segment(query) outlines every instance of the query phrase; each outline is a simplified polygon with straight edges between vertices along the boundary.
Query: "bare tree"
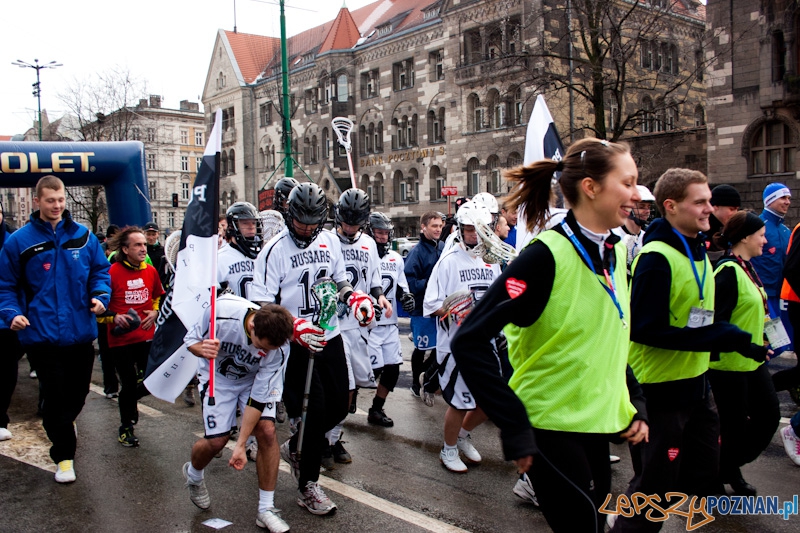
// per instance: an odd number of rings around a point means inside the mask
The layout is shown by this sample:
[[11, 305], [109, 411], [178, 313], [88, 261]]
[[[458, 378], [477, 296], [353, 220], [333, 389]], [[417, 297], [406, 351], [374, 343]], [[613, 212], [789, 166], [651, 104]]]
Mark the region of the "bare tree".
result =
[[[147, 94], [145, 82], [134, 76], [126, 69], [117, 67], [105, 72], [98, 73], [95, 78], [75, 78], [58, 97], [75, 118], [71, 133], [72, 137], [84, 141], [117, 141], [132, 140], [136, 137], [134, 125], [137, 118], [136, 107]], [[102, 186], [96, 186], [68, 188], [67, 192], [68, 198], [75, 207], [79, 218], [83, 218], [91, 225], [93, 233], [97, 231], [100, 223], [107, 220], [107, 207]]]

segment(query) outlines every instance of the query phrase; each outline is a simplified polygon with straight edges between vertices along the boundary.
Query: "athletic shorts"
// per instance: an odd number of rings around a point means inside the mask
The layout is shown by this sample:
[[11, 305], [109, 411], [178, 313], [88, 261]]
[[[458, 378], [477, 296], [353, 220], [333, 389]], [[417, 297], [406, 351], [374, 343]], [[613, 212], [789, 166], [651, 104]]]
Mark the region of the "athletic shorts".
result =
[[347, 363], [348, 363], [348, 373], [350, 390], [354, 390], [356, 386], [364, 388], [376, 388], [377, 386], [367, 349], [367, 338], [364, 336], [368, 335], [366, 328], [359, 327], [358, 329], [341, 330], [341, 335], [343, 340]]
[[411, 316], [411, 326], [414, 344], [415, 348], [422, 350], [431, 350], [436, 348], [437, 340], [437, 334], [436, 317]]
[[[471, 392], [464, 381], [459, 371], [455, 360], [451, 353], [445, 353], [437, 351], [437, 355], [439, 382], [443, 397], [447, 404], [455, 409], [462, 410], [474, 410], [477, 406]], [[502, 375], [498, 361], [497, 371], [498, 375]]]
[[403, 363], [398, 326], [393, 324], [391, 325], [379, 325], [369, 331], [368, 344], [368, 351], [372, 369], [382, 368], [386, 365], [398, 365]]

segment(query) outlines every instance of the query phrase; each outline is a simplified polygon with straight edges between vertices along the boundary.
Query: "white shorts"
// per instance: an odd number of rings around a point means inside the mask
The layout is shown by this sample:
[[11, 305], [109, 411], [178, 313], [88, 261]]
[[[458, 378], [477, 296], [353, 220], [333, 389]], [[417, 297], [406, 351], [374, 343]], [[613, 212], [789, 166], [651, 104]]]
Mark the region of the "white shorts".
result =
[[368, 344], [368, 352], [372, 369], [382, 368], [386, 365], [398, 365], [403, 363], [398, 327], [394, 324], [388, 325], [379, 325], [369, 331]]
[[462, 410], [473, 410], [478, 407], [471, 393], [459, 371], [454, 358], [451, 353], [445, 353], [437, 351], [437, 356], [439, 380], [442, 395], [447, 404], [455, 409]]
[[[364, 336], [368, 334], [365, 328], [341, 330], [348, 367], [349, 385], [350, 390], [354, 390], [356, 386], [364, 388], [376, 388], [377, 386], [367, 349], [367, 338]], [[362, 329], [364, 333], [362, 336]]]

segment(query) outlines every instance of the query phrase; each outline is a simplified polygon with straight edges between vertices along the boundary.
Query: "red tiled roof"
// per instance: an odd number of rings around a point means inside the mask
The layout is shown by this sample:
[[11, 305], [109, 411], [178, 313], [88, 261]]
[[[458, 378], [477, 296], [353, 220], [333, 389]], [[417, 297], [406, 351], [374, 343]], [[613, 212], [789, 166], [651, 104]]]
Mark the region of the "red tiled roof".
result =
[[246, 83], [253, 83], [263, 71], [265, 66], [280, 52], [280, 38], [224, 31], [230, 45], [238, 66]]
[[334, 21], [332, 26], [319, 49], [318, 53], [323, 53], [332, 50], [349, 49], [353, 47], [360, 37], [359, 31], [353, 18], [349, 11], [346, 7], [342, 7]]

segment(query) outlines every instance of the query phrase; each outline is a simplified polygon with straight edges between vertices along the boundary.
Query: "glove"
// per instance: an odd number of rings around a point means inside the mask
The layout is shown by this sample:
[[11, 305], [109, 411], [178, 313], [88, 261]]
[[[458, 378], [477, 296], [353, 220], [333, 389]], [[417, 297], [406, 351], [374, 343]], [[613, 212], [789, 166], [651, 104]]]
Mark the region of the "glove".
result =
[[769, 347], [752, 343], [747, 351], [748, 352], [741, 354], [744, 356], [753, 360], [757, 362], [765, 362], [769, 351]]
[[347, 302], [353, 315], [357, 320], [360, 326], [364, 327], [370, 324], [375, 319], [375, 310], [371, 297], [360, 291], [354, 291], [349, 297]]
[[381, 317], [383, 313], [383, 308], [382, 308], [374, 297], [370, 296], [373, 306], [375, 315], [374, 319], [375, 321], [380, 320]]
[[400, 299], [401, 306], [404, 311], [410, 313], [415, 309], [415, 299], [412, 293], [405, 292]]
[[295, 318], [293, 325], [293, 337], [294, 341], [311, 351], [316, 353], [322, 351], [326, 344], [324, 330], [310, 322], [302, 318]]
[[475, 304], [475, 300], [474, 293], [468, 290], [458, 291], [448, 296], [443, 302], [442, 306], [445, 311], [445, 315], [440, 320], [445, 323], [448, 327], [452, 324], [459, 325], [468, 316]]
[[130, 332], [138, 328], [141, 324], [141, 320], [135, 310], [130, 307], [126, 314], [129, 317], [128, 326], [127, 328], [123, 328], [119, 326], [115, 326], [112, 330], [112, 335], [119, 336]]

